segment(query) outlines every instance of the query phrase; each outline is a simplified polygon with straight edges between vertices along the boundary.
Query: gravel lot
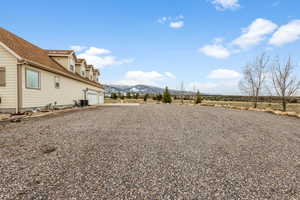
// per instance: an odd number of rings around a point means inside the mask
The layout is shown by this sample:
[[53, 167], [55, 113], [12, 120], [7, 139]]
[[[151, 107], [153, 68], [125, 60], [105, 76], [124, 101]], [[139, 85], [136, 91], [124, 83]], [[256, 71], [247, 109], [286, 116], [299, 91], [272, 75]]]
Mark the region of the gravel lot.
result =
[[227, 110], [222, 108], [191, 106], [165, 105], [143, 105], [126, 107], [101, 107], [97, 109], [63, 114], [53, 117], [48, 117], [0, 126], [0, 199], [137, 199], [296, 199], [300, 199], [300, 120], [298, 119], [248, 111]]

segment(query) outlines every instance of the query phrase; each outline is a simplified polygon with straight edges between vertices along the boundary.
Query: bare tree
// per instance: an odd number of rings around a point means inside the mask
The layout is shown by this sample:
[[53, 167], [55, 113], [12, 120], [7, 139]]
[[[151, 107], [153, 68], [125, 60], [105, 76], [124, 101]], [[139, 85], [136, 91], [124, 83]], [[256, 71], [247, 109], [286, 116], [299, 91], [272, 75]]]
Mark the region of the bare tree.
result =
[[282, 105], [283, 111], [287, 111], [287, 98], [288, 98], [296, 94], [297, 90], [300, 89], [300, 81], [298, 81], [296, 77], [293, 75], [294, 71], [294, 65], [293, 65], [291, 57], [289, 57], [286, 63], [282, 64], [278, 58], [274, 63], [272, 69], [272, 80], [274, 89], [277, 95], [281, 97], [282, 101]]
[[267, 57], [264, 53], [259, 56], [258, 55], [253, 63], [251, 63], [247, 64], [244, 68], [243, 73], [243, 79], [240, 81], [239, 86], [241, 91], [254, 98], [254, 107], [257, 108], [257, 104], [259, 99], [259, 95], [261, 94], [264, 83], [266, 79], [268, 66], [269, 62], [269, 57]]
[[185, 93], [184, 90], [185, 90], [184, 86], [184, 82], [182, 80], [181, 84], [181, 88], [180, 88], [182, 96], [181, 94], [181, 104], [185, 103], [184, 102]]

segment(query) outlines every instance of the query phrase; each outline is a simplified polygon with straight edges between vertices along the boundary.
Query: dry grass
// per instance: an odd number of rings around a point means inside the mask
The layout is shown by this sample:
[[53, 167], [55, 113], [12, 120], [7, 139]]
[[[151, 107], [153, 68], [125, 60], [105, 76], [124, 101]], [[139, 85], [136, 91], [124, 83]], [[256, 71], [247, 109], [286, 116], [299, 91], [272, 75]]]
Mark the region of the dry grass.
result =
[[[227, 101], [203, 101], [202, 105], [207, 106], [213, 106], [218, 105], [224, 107], [230, 107], [234, 108], [234, 107], [242, 109], [248, 109], [253, 107], [253, 102], [247, 102]], [[258, 109], [277, 110], [281, 110], [282, 108], [280, 103], [271, 103], [262, 102], [258, 103]], [[146, 103], [141, 99], [128, 99], [122, 100], [116, 99], [118, 100], [109, 99], [105, 99], [105, 103], [139, 103], [141, 104]], [[288, 104], [287, 111], [288, 112], [295, 112], [300, 114], [300, 104]], [[147, 104], [157, 104], [158, 102], [151, 99], [148, 99]], [[184, 100], [184, 104], [194, 104], [194, 100]], [[172, 104], [182, 104], [180, 100], [173, 100]]]
[[[252, 108], [253, 106], [253, 102], [243, 102], [225, 101], [204, 101], [204, 103], [221, 105], [222, 106], [232, 106], [237, 107]], [[264, 109], [277, 110], [281, 110], [282, 108], [280, 103], [271, 103], [261, 102], [259, 103], [258, 104], [258, 109]], [[288, 104], [287, 111], [288, 112], [293, 112], [300, 113], [300, 104]]]
[[8, 119], [10, 116], [10, 114], [1, 114], [0, 112], [0, 121], [6, 119]]

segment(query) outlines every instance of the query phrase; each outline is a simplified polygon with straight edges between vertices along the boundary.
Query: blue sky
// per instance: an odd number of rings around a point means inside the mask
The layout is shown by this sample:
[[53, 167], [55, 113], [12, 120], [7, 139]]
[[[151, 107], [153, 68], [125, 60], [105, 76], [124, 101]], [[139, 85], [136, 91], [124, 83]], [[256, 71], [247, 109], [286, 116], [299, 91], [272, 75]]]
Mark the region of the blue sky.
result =
[[125, 84], [149, 84], [163, 87], [167, 85], [172, 88], [180, 88], [180, 84], [183, 80], [186, 89], [198, 89], [203, 92], [231, 94], [239, 93], [237, 85], [241, 75], [242, 67], [249, 61], [262, 52], [266, 52], [271, 56], [277, 55], [283, 58], [291, 55], [297, 65], [296, 75], [300, 75], [300, 0], [294, 0], [155, 0], [147, 1], [135, 0], [67, 1], [1, 1], [0, 26], [43, 48], [52, 49], [76, 49], [79, 56], [84, 57], [91, 63], [100, 68], [102, 72], [102, 81], [106, 83]]

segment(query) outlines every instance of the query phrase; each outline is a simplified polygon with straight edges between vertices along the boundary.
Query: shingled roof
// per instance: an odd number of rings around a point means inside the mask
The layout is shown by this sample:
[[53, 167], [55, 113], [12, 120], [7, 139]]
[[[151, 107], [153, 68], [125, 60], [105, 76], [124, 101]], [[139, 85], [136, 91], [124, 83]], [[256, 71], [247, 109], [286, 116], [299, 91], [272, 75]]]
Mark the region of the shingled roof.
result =
[[57, 54], [61, 55], [61, 54], [65, 55], [69, 55], [75, 52], [72, 50], [56, 50], [46, 49], [48, 50], [44, 50], [48, 52], [48, 54]]
[[86, 62], [86, 60], [81, 58], [78, 58], [76, 63], [77, 63], [80, 64], [78, 63]]
[[[52, 72], [86, 83], [92, 85], [96, 87], [103, 88], [100, 84], [83, 77], [77, 74], [71, 72], [66, 69], [54, 60], [48, 55], [50, 50], [46, 50], [34, 45], [27, 41], [4, 29], [0, 26], [0, 42], [2, 43], [12, 51], [23, 60], [28, 63], [45, 70]], [[66, 50], [65, 52], [72, 51], [73, 50]], [[53, 50], [56, 51], [58, 50]]]

